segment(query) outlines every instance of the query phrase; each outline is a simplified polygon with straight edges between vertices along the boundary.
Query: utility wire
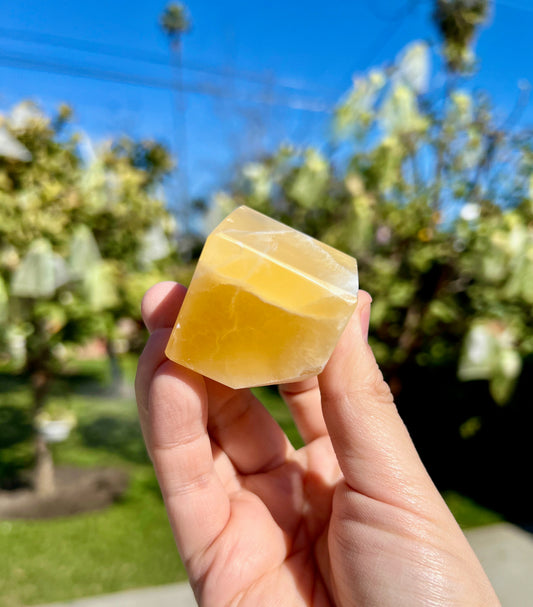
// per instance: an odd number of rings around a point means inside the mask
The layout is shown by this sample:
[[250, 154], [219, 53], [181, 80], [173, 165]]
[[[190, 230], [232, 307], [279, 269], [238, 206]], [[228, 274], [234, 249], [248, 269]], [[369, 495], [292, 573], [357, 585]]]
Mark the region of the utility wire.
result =
[[406, 11], [401, 18], [390, 22], [382, 31], [380, 35], [368, 48], [364, 58], [363, 64], [364, 68], [371, 66], [378, 57], [380, 53], [394, 37], [403, 25], [405, 20], [410, 13], [410, 11]]
[[[408, 0], [404, 6], [397, 10], [392, 14], [387, 14], [381, 5], [377, 0], [367, 0], [366, 4], [369, 11], [375, 18], [381, 21], [393, 21], [402, 16], [403, 11], [409, 6], [410, 2]], [[529, 0], [522, 0], [522, 2], [515, 0], [488, 0], [493, 4], [497, 6], [503, 6], [521, 11], [533, 13], [533, 6]], [[424, 2], [428, 4], [432, 3], [432, 0], [419, 0], [419, 2]], [[529, 2], [529, 6], [526, 6], [525, 2]]]
[[[0, 38], [16, 41], [72, 50], [88, 53], [95, 54], [168, 67], [171, 65], [169, 57], [163, 53], [154, 52], [132, 47], [126, 47], [109, 43], [93, 42], [86, 40], [45, 33], [12, 28], [0, 27]], [[223, 69], [208, 65], [195, 62], [185, 61], [181, 67], [185, 70], [202, 73], [224, 78], [231, 78], [258, 84], [267, 85], [272, 83], [271, 77], [266, 77], [257, 73], [229, 68]], [[319, 89], [297, 85], [296, 83], [281, 79], [276, 82], [277, 87], [303, 92], [318, 93]]]
[[366, 5], [369, 12], [378, 20], [386, 22], [396, 22], [404, 17], [406, 11], [410, 11], [414, 0], [406, 0], [406, 2], [392, 14], [387, 14], [383, 9], [377, 0], [367, 0]]
[[387, 45], [401, 28], [407, 18], [412, 14], [415, 9], [419, 5], [421, 0], [408, 0], [402, 8], [402, 9], [395, 13], [394, 17], [389, 19], [390, 25], [383, 30], [381, 34], [370, 48], [366, 60], [366, 66], [371, 65], [375, 60], [379, 54]]
[[[407, 17], [411, 15], [413, 11], [422, 0], [407, 0], [402, 9], [397, 11], [393, 16], [384, 17], [383, 20], [388, 22], [384, 28], [371, 44], [368, 46], [364, 55], [360, 55], [359, 66], [353, 69], [348, 76], [343, 79], [348, 82], [354, 72], [362, 69], [366, 69], [371, 66], [378, 57], [380, 53], [387, 45], [402, 27]], [[372, 0], [368, 1], [369, 8]], [[346, 85], [343, 83], [344, 89], [346, 89]], [[371, 8], [371, 12], [374, 12]]]
[[[148, 76], [79, 65], [48, 59], [38, 59], [31, 55], [12, 52], [8, 53], [0, 52], [0, 65], [13, 68], [79, 77], [143, 87], [168, 90], [176, 90], [177, 86], [171, 79]], [[231, 99], [240, 102], [287, 108], [316, 113], [331, 113], [332, 107], [324, 101], [291, 97], [284, 98], [258, 95], [257, 94], [240, 97], [226, 91], [222, 88], [207, 84], [189, 83], [184, 83], [183, 88], [185, 92], [220, 98]]]
[[525, 12], [533, 13], [533, 5], [525, 6], [524, 4], [517, 2], [513, 0], [494, 0], [494, 4], [498, 5], [503, 6]]

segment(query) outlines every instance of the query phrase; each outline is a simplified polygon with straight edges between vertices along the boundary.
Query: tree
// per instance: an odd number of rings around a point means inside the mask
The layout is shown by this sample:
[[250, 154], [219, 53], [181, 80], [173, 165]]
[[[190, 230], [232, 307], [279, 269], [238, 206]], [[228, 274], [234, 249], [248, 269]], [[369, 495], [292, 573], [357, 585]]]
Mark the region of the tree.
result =
[[[488, 95], [475, 88], [471, 46], [468, 55], [451, 45], [451, 38], [444, 41], [445, 72], [434, 80], [430, 79], [432, 54], [426, 42], [413, 42], [390, 64], [357, 76], [336, 109], [332, 125], [333, 142], [320, 148], [283, 145], [276, 153], [245, 164], [226, 189], [215, 196], [205, 222], [209, 229], [238, 204], [247, 204], [357, 257], [361, 286], [373, 295], [370, 342], [396, 397], [396, 402], [423, 460], [440, 488], [459, 490], [519, 523], [531, 521], [531, 499], [523, 480], [530, 457], [532, 336], [533, 232], [532, 130], [517, 123], [528, 90], [522, 90], [514, 111], [504, 120], [498, 118]], [[475, 38], [470, 34], [462, 38], [465, 44]]]
[[191, 21], [186, 7], [180, 3], [170, 3], [165, 9], [160, 18], [160, 23], [161, 27], [170, 40], [174, 47], [180, 47], [183, 34], [189, 32], [191, 28]]
[[[108, 146], [89, 164], [84, 164], [78, 150], [78, 136], [69, 130], [70, 109], [63, 106], [54, 118], [49, 118], [33, 105], [24, 102], [2, 119], [3, 141], [0, 146], [0, 350], [12, 366], [28, 376], [33, 390], [32, 416], [35, 421], [44, 410], [51, 383], [61, 371], [66, 346], [80, 344], [91, 338], [100, 337], [112, 343], [117, 318], [124, 316], [139, 317], [138, 303], [144, 289], [157, 280], [159, 260], [172, 258], [167, 238], [172, 229], [172, 222], [162, 203], [154, 197], [154, 189], [169, 167], [169, 159], [163, 149], [150, 142], [135, 143], [124, 140], [119, 144]], [[43, 435], [36, 433], [36, 489], [44, 494], [54, 490], [52, 461]]]
[[460, 73], [471, 68], [474, 57], [471, 48], [476, 30], [487, 20], [489, 11], [489, 0], [436, 0], [433, 18], [436, 26], [443, 39], [443, 49], [449, 71]]
[[[285, 145], [270, 157], [245, 165], [228, 192], [217, 195], [211, 214], [218, 216], [239, 204], [247, 204], [351, 254], [359, 259], [361, 284], [373, 293], [372, 336], [376, 353], [397, 394], [402, 390], [404, 372], [408, 369], [457, 364], [461, 378], [489, 379], [493, 396], [499, 403], [508, 399], [519, 374], [523, 357], [533, 352], [530, 292], [525, 280], [533, 271], [533, 237], [531, 229], [531, 131], [507, 128], [497, 121], [487, 94], [469, 91], [466, 58], [476, 27], [486, 16], [486, 2], [438, 2], [434, 17], [444, 36], [447, 86], [442, 90], [430, 90], [431, 53], [427, 44], [419, 41], [408, 46], [390, 67], [372, 70], [354, 79], [353, 86], [337, 106], [333, 127], [335, 138], [332, 157], [314, 148], [301, 149]], [[482, 330], [487, 334], [486, 360], [476, 362], [476, 348]], [[458, 23], [456, 32], [448, 21]]]
[[190, 232], [189, 217], [190, 213], [189, 204], [188, 169], [187, 106], [187, 102], [183, 84], [183, 63], [182, 59], [183, 49], [182, 39], [184, 34], [188, 33], [191, 29], [191, 21], [188, 11], [182, 3], [169, 3], [160, 17], [160, 26], [170, 43], [171, 61], [176, 80], [175, 96], [174, 128], [180, 163], [180, 171], [176, 178], [176, 190], [181, 220], [183, 224], [182, 229], [184, 233]]

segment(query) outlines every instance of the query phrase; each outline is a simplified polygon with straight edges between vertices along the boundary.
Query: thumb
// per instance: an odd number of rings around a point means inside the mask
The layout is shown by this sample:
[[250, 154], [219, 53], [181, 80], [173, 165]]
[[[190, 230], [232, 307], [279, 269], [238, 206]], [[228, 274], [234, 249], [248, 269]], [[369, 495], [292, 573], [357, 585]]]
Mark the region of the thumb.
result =
[[371, 298], [368, 293], [360, 290], [357, 308], [319, 379], [324, 418], [341, 468], [347, 483], [351, 488], [377, 500], [404, 506], [407, 498], [411, 504], [413, 493], [426, 494], [429, 485], [434, 488], [395, 406], [391, 392], [382, 375], [367, 340], [368, 322], [370, 315]]

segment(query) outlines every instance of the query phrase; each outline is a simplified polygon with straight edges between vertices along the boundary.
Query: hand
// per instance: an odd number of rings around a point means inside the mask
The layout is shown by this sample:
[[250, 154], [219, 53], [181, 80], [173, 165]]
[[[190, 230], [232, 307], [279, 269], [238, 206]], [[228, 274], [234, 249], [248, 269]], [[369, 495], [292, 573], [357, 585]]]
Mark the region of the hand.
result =
[[279, 426], [249, 390], [233, 390], [170, 362], [163, 352], [186, 289], [175, 283], [160, 283], [148, 291], [142, 303], [143, 317], [151, 335], [138, 365], [136, 388], [140, 418], [147, 447], [155, 468], [177, 545], [199, 604], [209, 607], [232, 605], [259, 607], [275, 605], [391, 606], [500, 605], [480, 565], [465, 538], [422, 465], [366, 341], [371, 299], [361, 291], [357, 309], [321, 376], [281, 387], [280, 391], [306, 444], [299, 451], [293, 448]]

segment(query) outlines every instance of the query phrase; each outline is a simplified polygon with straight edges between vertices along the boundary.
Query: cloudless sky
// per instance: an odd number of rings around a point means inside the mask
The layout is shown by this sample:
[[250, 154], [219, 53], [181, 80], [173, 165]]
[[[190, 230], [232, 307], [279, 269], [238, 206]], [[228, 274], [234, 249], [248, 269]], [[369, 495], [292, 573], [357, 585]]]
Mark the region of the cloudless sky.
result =
[[[233, 165], [250, 155], [267, 151], [285, 139], [302, 144], [322, 142], [327, 135], [330, 115], [322, 109], [330, 108], [350, 86], [352, 75], [392, 59], [408, 43], [416, 39], [438, 40], [431, 22], [431, 0], [254, 0], [189, 0], [188, 4], [194, 29], [184, 38], [183, 65], [209, 68], [217, 73], [184, 69], [183, 80], [186, 87], [207, 87], [214, 95], [186, 93], [187, 170], [191, 195], [207, 195], [231, 178]], [[135, 137], [152, 137], [167, 143], [173, 151], [183, 144], [182, 121], [175, 118], [176, 96], [157, 84], [172, 79], [170, 67], [141, 61], [141, 57], [169, 56], [168, 43], [157, 25], [166, 0], [93, 0], [89, 3], [70, 0], [1, 0], [0, 5], [0, 112], [5, 112], [21, 99], [32, 99], [49, 111], [65, 100], [75, 108], [76, 125], [97, 142], [125, 132]], [[496, 0], [490, 27], [484, 29], [475, 47], [481, 62], [474, 86], [488, 90], [503, 118], [511, 111], [519, 93], [518, 84], [522, 78], [533, 82], [533, 0]], [[124, 58], [64, 48], [65, 38], [91, 42], [93, 50], [102, 50], [104, 45], [125, 49]], [[151, 87], [81, 77], [94, 71], [127, 75], [128, 80], [151, 79]], [[533, 124], [531, 103], [522, 116], [522, 124]], [[51, 73], [66, 66], [78, 76]], [[35, 36], [44, 36], [48, 44], [37, 43]], [[135, 49], [135, 58], [127, 58], [128, 49]], [[24, 69], [39, 66], [41, 71]]]

